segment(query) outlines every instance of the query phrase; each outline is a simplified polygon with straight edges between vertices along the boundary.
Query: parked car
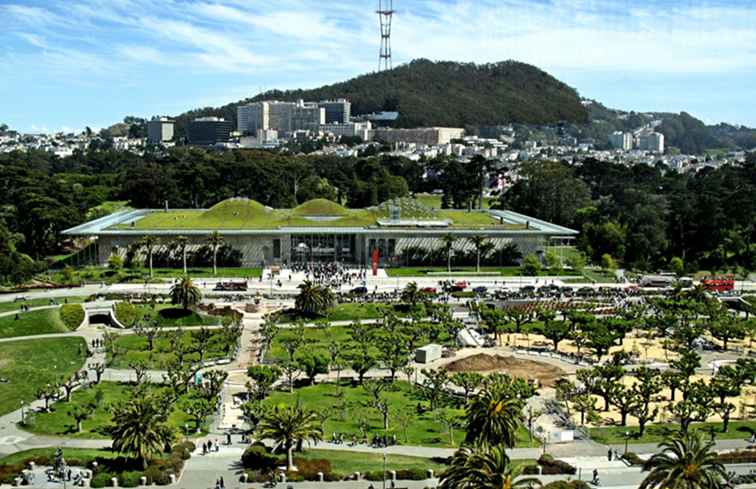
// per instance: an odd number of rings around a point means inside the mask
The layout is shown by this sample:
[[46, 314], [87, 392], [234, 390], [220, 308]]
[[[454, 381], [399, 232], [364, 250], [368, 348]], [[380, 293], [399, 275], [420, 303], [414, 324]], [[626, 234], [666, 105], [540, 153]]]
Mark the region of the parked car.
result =
[[420, 292], [424, 294], [432, 295], [436, 295], [437, 293], [437, 289], [433, 287], [425, 287], [421, 289], [420, 288]]
[[368, 291], [367, 287], [363, 286], [361, 286], [353, 289], [349, 292], [353, 295], [365, 295], [369, 292]]
[[477, 295], [481, 296], [486, 294], [488, 290], [487, 287], [483, 286], [478, 286], [474, 288], [473, 287], [473, 292]]

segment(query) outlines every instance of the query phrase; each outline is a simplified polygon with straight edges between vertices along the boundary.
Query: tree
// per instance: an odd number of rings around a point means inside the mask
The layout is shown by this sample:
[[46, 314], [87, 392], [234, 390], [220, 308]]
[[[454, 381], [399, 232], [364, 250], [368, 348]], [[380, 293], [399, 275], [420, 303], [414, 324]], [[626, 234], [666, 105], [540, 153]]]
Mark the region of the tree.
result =
[[521, 267], [521, 271], [524, 275], [531, 276], [537, 276], [541, 273], [542, 266], [541, 262], [537, 255], [533, 254], [529, 254], [524, 257]]
[[189, 241], [188, 237], [182, 236], [177, 236], [174, 241], [175, 246], [180, 249], [182, 257], [183, 270], [183, 274], [187, 276], [187, 249]]
[[443, 369], [437, 370], [431, 370], [423, 369], [421, 372], [424, 378], [422, 383], [421, 392], [424, 398], [428, 400], [432, 411], [438, 408], [445, 394], [446, 387], [449, 381], [449, 377], [447, 371]]
[[329, 362], [327, 357], [320, 353], [309, 351], [297, 357], [297, 359], [302, 370], [305, 374], [310, 384], [314, 386], [316, 375], [328, 373]]
[[200, 290], [193, 282], [189, 276], [184, 275], [171, 288], [169, 294], [171, 299], [171, 303], [176, 305], [180, 304], [184, 310], [188, 310], [192, 306], [196, 305], [201, 301], [202, 295]]
[[135, 380], [137, 387], [143, 384], [147, 378], [147, 367], [146, 362], [142, 359], [137, 359], [132, 361], [128, 365], [130, 369], [134, 371], [135, 375]]
[[152, 352], [154, 349], [154, 342], [160, 335], [162, 330], [159, 326], [156, 321], [137, 320], [134, 324], [134, 332], [138, 335], [143, 337], [147, 342], [148, 352]]
[[743, 339], [746, 335], [746, 329], [743, 322], [733, 317], [728, 312], [722, 312], [711, 317], [708, 323], [708, 329], [711, 335], [722, 342], [724, 351], [727, 351], [729, 341], [733, 339]]
[[208, 399], [201, 397], [194, 397], [194, 396], [184, 400], [181, 404], [181, 408], [188, 416], [190, 420], [194, 422], [196, 432], [200, 434], [202, 425], [205, 418], [213, 413], [214, 409], [213, 404]]
[[480, 273], [480, 266], [482, 251], [484, 247], [488, 241], [486, 237], [479, 235], [475, 235], [467, 238], [470, 243], [474, 246], [476, 253], [476, 272]]
[[557, 275], [561, 273], [563, 266], [562, 260], [557, 252], [553, 249], [549, 249], [544, 255], [544, 259], [547, 267], [551, 273], [557, 272]]
[[56, 399], [60, 392], [60, 385], [56, 383], [51, 383], [37, 388], [35, 394], [38, 399], [42, 399], [45, 401], [45, 405], [44, 410], [49, 413], [49, 404], [50, 400]]
[[460, 417], [456, 412], [446, 409], [441, 409], [436, 411], [435, 416], [435, 420], [440, 424], [444, 426], [449, 436], [449, 441], [450, 445], [454, 446], [454, 430], [462, 426], [462, 421]]
[[451, 234], [447, 234], [441, 237], [441, 239], [446, 254], [447, 260], [447, 269], [448, 273], [451, 273], [451, 260], [452, 258], [454, 245], [457, 240], [457, 237]]
[[82, 423], [87, 419], [92, 416], [96, 408], [95, 403], [85, 403], [81, 404], [77, 404], [73, 406], [69, 409], [69, 415], [75, 420], [76, 424], [76, 430], [79, 434], [82, 430]]
[[149, 271], [149, 277], [152, 278], [153, 276], [153, 257], [155, 248], [159, 245], [159, 238], [154, 235], [147, 234], [141, 238], [138, 242], [138, 246], [146, 251], [147, 255], [147, 263]]
[[507, 376], [501, 376], [485, 383], [483, 388], [468, 402], [466, 410], [466, 435], [465, 442], [473, 444], [501, 445], [512, 448], [516, 442], [516, 432], [523, 422], [523, 399], [517, 395], [519, 390]]
[[207, 242], [211, 249], [212, 253], [213, 271], [213, 275], [217, 275], [217, 257], [218, 249], [222, 246], [224, 242], [224, 238], [218, 231], [214, 231], [210, 236], [207, 241]]
[[333, 304], [335, 299], [333, 293], [328, 287], [316, 284], [308, 280], [306, 280], [298, 286], [299, 292], [295, 300], [295, 309], [301, 313], [311, 316], [323, 315]]
[[98, 363], [94, 365], [93, 369], [96, 377], [95, 384], [100, 384], [102, 377], [106, 367], [104, 363]]
[[713, 450], [714, 445], [712, 441], [704, 442], [700, 433], [692, 433], [680, 432], [672, 435], [659, 445], [662, 451], [652, 456], [643, 466], [643, 471], [649, 473], [639, 487], [643, 489], [661, 489], [674, 488], [697, 489], [719, 489], [724, 487], [723, 481], [726, 477], [725, 467], [716, 461], [716, 454]]
[[610, 399], [612, 404], [618, 409], [620, 416], [620, 426], [627, 426], [627, 416], [631, 411], [636, 402], [635, 396], [633, 394], [632, 390], [617, 382], [611, 390]]
[[315, 413], [304, 409], [300, 406], [283, 406], [279, 405], [268, 411], [263, 415], [257, 428], [260, 438], [272, 439], [275, 443], [274, 450], [281, 448], [287, 452], [287, 471], [296, 470], [293, 461], [293, 450], [300, 443], [307, 440], [317, 442], [322, 440], [323, 433]]
[[461, 448], [454, 455], [449, 466], [439, 475], [440, 481], [439, 489], [466, 489], [470, 488], [483, 489], [527, 489], [541, 487], [541, 482], [535, 478], [522, 477], [522, 466], [513, 466], [506, 454], [506, 446]]
[[350, 356], [350, 366], [358, 375], [360, 384], [363, 384], [365, 374], [377, 364], [376, 359], [367, 346], [359, 346]]
[[401, 297], [402, 301], [408, 303], [414, 308], [422, 295], [416, 281], [415, 283], [414, 281], [407, 284], [402, 291]]
[[617, 269], [617, 264], [613, 257], [607, 253], [606, 253], [601, 256], [601, 265], [603, 269], [607, 271], [612, 272]]
[[558, 346], [560, 342], [570, 337], [570, 324], [566, 321], [546, 321], [542, 331], [543, 336], [552, 341], [554, 347], [554, 351], [558, 353]]
[[678, 277], [682, 277], [685, 273], [685, 266], [683, 260], [679, 257], [675, 256], [670, 259], [669, 266], [671, 271]]
[[378, 358], [385, 368], [389, 369], [391, 376], [391, 381], [394, 382], [396, 378], [396, 372], [408, 364], [410, 360], [410, 352], [403, 334], [396, 332], [382, 332], [377, 335], [376, 340], [376, 345], [379, 349], [379, 353]]
[[112, 439], [112, 447], [114, 451], [133, 456], [146, 468], [149, 460], [160, 453], [172, 436], [170, 430], [165, 423], [168, 414], [153, 396], [135, 396], [115, 406], [112, 411], [112, 427], [110, 432]]
[[590, 393], [600, 396], [604, 401], [604, 411], [608, 411], [611, 403], [611, 398], [614, 386], [617, 385], [625, 374], [624, 368], [618, 365], [609, 363], [605, 365], [599, 365], [589, 370], [588, 369], [578, 370], [577, 377], [586, 387]]
[[222, 392], [224, 384], [228, 377], [228, 372], [220, 370], [209, 370], [204, 373], [203, 381], [197, 390], [201, 396], [211, 402], [215, 401]]
[[663, 387], [663, 379], [658, 370], [645, 367], [641, 367], [635, 370], [636, 381], [631, 388], [631, 392], [634, 402], [630, 410], [630, 414], [638, 419], [639, 429], [639, 436], [643, 436], [647, 423], [653, 422], [659, 412], [659, 408], [654, 406]]
[[281, 375], [281, 369], [274, 365], [273, 366], [263, 365], [254, 365], [247, 368], [247, 376], [254, 382], [254, 398], [258, 400], [264, 400], [270, 393], [273, 385]]
[[471, 394], [481, 386], [484, 380], [483, 375], [475, 372], [458, 372], [453, 374], [450, 378], [451, 383], [463, 389], [465, 401], [469, 399]]
[[585, 424], [586, 416], [590, 419], [596, 410], [595, 403], [596, 401], [590, 393], [585, 392], [572, 396], [571, 401], [575, 410], [581, 414], [580, 423], [581, 427]]
[[713, 405], [713, 399], [709, 388], [703, 381], [691, 382], [687, 388], [687, 393], [680, 402], [673, 403], [668, 406], [668, 410], [679, 421], [681, 432], [687, 432], [689, 427], [692, 422], [704, 422], [710, 415]]
[[79, 385], [79, 377], [76, 373], [69, 378], [63, 380], [58, 384], [65, 390], [65, 402], [70, 402], [71, 398], [71, 394], [74, 388]]
[[285, 361], [281, 364], [281, 369], [285, 377], [286, 377], [289, 390], [290, 393], [293, 393], [294, 386], [294, 382], [300, 372], [300, 363], [292, 359]]

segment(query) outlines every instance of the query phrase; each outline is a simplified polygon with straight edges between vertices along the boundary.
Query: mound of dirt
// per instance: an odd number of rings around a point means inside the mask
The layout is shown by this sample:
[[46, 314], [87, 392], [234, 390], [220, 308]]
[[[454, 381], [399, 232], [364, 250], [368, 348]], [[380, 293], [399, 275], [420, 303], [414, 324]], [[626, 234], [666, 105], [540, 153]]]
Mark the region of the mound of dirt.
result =
[[545, 363], [532, 360], [521, 359], [510, 356], [490, 355], [481, 353], [451, 362], [444, 367], [448, 372], [474, 372], [487, 373], [498, 372], [505, 373], [513, 377], [538, 380], [540, 385], [546, 387], [553, 386], [558, 379], [565, 375], [564, 371], [558, 367]]

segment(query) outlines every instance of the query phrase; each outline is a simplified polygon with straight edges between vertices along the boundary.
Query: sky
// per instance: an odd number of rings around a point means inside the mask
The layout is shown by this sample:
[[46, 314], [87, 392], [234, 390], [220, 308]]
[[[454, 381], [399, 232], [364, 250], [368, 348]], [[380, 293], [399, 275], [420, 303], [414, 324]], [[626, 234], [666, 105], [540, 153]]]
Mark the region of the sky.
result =
[[[175, 115], [192, 108], [221, 105], [276, 88], [311, 88], [377, 70], [380, 37], [374, 0], [0, 0], [0, 122], [27, 133], [106, 127], [128, 116]], [[726, 122], [756, 127], [756, 1], [745, 0], [395, 0], [392, 40], [394, 66], [418, 58], [484, 63], [512, 59], [536, 65], [577, 89], [581, 95], [622, 110], [688, 112], [710, 123]]]

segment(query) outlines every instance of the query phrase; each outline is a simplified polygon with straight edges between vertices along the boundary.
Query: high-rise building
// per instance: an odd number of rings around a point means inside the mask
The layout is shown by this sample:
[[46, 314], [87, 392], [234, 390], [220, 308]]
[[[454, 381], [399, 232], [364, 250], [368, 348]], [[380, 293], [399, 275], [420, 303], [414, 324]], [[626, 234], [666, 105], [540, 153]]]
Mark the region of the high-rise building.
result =
[[615, 149], [624, 151], [628, 151], [632, 149], [633, 145], [633, 136], [631, 133], [627, 133], [619, 131], [614, 131], [609, 137], [609, 141], [611, 146]]
[[233, 130], [233, 123], [222, 118], [214, 117], [202, 117], [194, 120], [187, 125], [187, 137], [190, 144], [204, 146], [211, 146], [221, 142], [225, 142], [229, 141], [231, 133]]
[[149, 144], [156, 145], [171, 141], [174, 136], [174, 122], [168, 118], [162, 117], [153, 117], [153, 119], [147, 122], [147, 139]]
[[647, 132], [640, 135], [638, 139], [638, 145], [639, 149], [657, 153], [664, 153], [665, 149], [665, 140], [663, 134], [655, 132]]
[[325, 109], [314, 103], [296, 102], [263, 101], [237, 107], [238, 131], [244, 134], [256, 134], [260, 130], [273, 130], [279, 133], [289, 133], [299, 130], [318, 130], [320, 125], [325, 123]]
[[320, 107], [325, 109], [325, 124], [344, 124], [350, 122], [351, 118], [351, 103], [345, 99], [338, 99], [336, 100], [331, 100], [321, 101], [319, 104]]

